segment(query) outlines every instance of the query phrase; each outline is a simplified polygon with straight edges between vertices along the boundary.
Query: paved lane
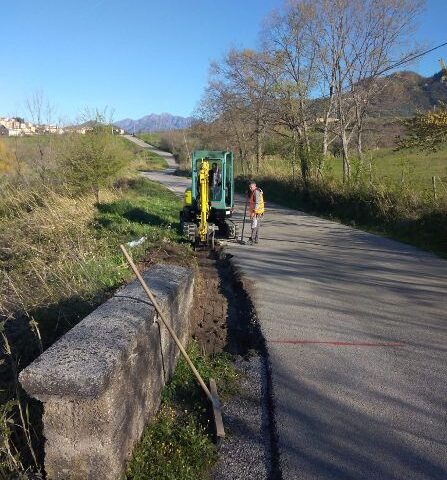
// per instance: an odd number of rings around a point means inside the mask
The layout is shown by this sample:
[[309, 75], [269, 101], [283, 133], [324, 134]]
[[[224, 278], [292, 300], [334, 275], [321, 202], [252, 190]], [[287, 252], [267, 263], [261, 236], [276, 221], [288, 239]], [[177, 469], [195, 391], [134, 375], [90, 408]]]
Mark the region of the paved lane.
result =
[[[269, 204], [267, 197], [267, 210], [261, 232], [261, 245], [253, 247], [230, 243], [226, 247], [244, 273], [254, 284], [256, 309], [267, 343], [270, 356], [281, 468], [284, 479], [447, 479], [447, 315], [447, 262], [409, 246], [332, 222]], [[149, 173], [151, 177], [179, 190], [187, 185], [169, 175]], [[243, 201], [238, 197], [239, 217], [243, 212]]]

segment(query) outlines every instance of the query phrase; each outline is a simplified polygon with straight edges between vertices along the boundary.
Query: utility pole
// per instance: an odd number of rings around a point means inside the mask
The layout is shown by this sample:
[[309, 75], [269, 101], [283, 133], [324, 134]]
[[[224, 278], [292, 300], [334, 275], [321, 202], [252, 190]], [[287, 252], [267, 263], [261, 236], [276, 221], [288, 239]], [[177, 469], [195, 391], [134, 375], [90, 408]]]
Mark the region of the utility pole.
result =
[[442, 73], [441, 82], [445, 83], [446, 81], [447, 83], [447, 67], [443, 59], [442, 58], [439, 60], [440, 64]]

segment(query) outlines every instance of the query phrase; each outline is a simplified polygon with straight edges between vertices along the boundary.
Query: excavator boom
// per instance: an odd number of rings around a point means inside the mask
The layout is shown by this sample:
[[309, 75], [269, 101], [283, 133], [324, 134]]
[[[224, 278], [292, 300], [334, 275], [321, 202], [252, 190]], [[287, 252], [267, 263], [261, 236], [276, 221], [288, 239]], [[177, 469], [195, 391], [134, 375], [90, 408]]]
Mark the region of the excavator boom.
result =
[[209, 162], [203, 159], [200, 166], [199, 177], [199, 205], [199, 222], [198, 231], [200, 238], [201, 242], [206, 242], [208, 237], [208, 228], [209, 230], [208, 220], [210, 207], [209, 204]]

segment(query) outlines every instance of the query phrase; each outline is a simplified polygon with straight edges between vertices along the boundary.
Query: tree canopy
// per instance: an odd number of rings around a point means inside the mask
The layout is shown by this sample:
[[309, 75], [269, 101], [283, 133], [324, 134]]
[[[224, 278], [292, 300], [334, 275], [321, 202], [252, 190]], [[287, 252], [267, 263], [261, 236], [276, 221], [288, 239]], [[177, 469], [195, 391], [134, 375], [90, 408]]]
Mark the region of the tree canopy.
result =
[[413, 117], [403, 122], [407, 129], [408, 135], [404, 138], [398, 140], [398, 148], [418, 148], [424, 150], [437, 150], [443, 143], [447, 142], [447, 105], [442, 103], [434, 110], [426, 113], [418, 113]]

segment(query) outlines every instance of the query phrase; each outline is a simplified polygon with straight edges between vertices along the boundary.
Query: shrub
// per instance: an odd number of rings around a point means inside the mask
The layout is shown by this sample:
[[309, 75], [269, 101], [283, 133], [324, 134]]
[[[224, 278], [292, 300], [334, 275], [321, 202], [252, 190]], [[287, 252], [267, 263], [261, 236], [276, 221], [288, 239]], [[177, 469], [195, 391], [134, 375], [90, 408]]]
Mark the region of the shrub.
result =
[[66, 151], [63, 156], [62, 169], [61, 173], [64, 177], [67, 184], [73, 192], [80, 194], [91, 192], [95, 194], [97, 203], [99, 203], [100, 188], [111, 186], [130, 162], [132, 157], [129, 151], [117, 137], [113, 135], [106, 126], [99, 124], [83, 135], [72, 134]]

